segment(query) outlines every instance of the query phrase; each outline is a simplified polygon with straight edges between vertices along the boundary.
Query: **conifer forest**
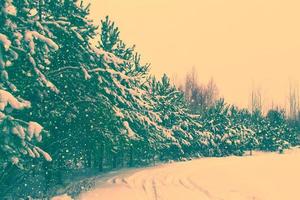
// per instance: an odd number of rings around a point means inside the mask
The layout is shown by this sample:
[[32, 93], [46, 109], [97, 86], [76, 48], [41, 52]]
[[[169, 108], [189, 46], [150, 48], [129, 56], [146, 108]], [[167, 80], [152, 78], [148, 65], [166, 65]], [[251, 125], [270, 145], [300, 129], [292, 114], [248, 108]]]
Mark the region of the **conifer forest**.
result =
[[[175, 85], [171, 77], [165, 74], [161, 77], [151, 74], [151, 65], [144, 62], [143, 56], [137, 52], [134, 45], [128, 45], [121, 39], [122, 31], [108, 16], [97, 23], [90, 18], [90, 4], [77, 0], [0, 0], [0, 169], [0, 199], [48, 199], [66, 192], [61, 188], [67, 188], [70, 181], [77, 181], [86, 176], [103, 176], [114, 170], [155, 166], [163, 163], [182, 162], [205, 157], [251, 156], [253, 152], [275, 152], [282, 155], [289, 149], [294, 148], [299, 144], [300, 124], [300, 113], [296, 108], [291, 116], [287, 110], [275, 107], [262, 111], [258, 96], [253, 94], [252, 108], [246, 109], [229, 103], [219, 95], [217, 86], [212, 79], [208, 84], [200, 84], [195, 76], [195, 71], [187, 72], [186, 78], [183, 84]], [[81, 181], [70, 190], [69, 195], [73, 197], [93, 186]]]

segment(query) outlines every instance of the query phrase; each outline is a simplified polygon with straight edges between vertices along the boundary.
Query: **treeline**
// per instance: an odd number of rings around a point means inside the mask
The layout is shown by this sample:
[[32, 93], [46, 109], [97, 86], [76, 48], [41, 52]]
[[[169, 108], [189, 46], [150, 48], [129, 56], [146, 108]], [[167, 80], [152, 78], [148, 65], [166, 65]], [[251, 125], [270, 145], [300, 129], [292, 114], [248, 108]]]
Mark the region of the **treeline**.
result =
[[[260, 112], [251, 113], [226, 104], [223, 100], [214, 99], [213, 82], [203, 90], [187, 84], [183, 91], [174, 86], [165, 74], [160, 80], [149, 75], [149, 65], [141, 63], [139, 54], [135, 52], [134, 47], [129, 47], [120, 39], [118, 27], [107, 18], [101, 22], [101, 34], [96, 33], [97, 28], [88, 17], [90, 7], [79, 1], [27, 0], [0, 0], [1, 7], [0, 16], [0, 68], [1, 72], [0, 97], [0, 197], [21, 196], [45, 197], [51, 189], [64, 182], [65, 174], [70, 171], [82, 169], [95, 169], [105, 171], [120, 167], [149, 165], [161, 161], [190, 159], [195, 157], [212, 156], [243, 155], [245, 151], [257, 149], [272, 151], [282, 150], [297, 143], [297, 130], [293, 126], [289, 126], [283, 112], [271, 110], [265, 118]], [[98, 39], [97, 46], [91, 43]]]
[[[252, 151], [254, 149], [266, 151], [277, 151], [281, 152], [285, 149], [295, 145], [299, 142], [300, 125], [299, 114], [287, 115], [285, 110], [278, 107], [273, 107], [263, 114], [262, 105], [262, 96], [260, 91], [252, 91], [250, 110], [246, 109], [239, 109], [238, 106], [226, 104], [223, 99], [218, 97], [218, 89], [212, 78], [207, 84], [199, 84], [199, 78], [194, 67], [186, 76], [184, 85], [179, 85], [179, 89], [183, 92], [190, 112], [195, 114], [199, 114], [199, 118], [204, 128], [201, 130], [208, 131], [207, 135], [212, 133], [214, 138], [211, 142], [211, 149], [205, 155], [210, 156], [239, 155], [243, 155], [246, 150]], [[292, 113], [296, 113], [296, 105], [299, 100], [293, 92], [290, 96], [290, 105], [294, 108]]]

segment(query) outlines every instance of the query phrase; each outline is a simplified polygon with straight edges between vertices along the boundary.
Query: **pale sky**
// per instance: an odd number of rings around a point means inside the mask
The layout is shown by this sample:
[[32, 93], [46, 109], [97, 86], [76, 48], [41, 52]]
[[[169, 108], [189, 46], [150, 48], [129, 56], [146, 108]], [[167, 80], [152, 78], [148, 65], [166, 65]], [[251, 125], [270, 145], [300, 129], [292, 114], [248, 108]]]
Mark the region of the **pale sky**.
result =
[[159, 76], [164, 73], [174, 77], [175, 73], [179, 80], [183, 79], [187, 71], [194, 66], [197, 70], [201, 82], [206, 82], [213, 76], [221, 94], [227, 102], [236, 104], [247, 108], [252, 87], [260, 87], [263, 94], [264, 102], [268, 107], [271, 103], [284, 105], [287, 99], [289, 85], [290, 81], [297, 83], [300, 81], [300, 11], [300, 0], [172, 0], [85, 0], [91, 3], [91, 14], [96, 23], [108, 15], [114, 20], [120, 29], [122, 38], [128, 45], [136, 44], [137, 51], [141, 53], [143, 62], [151, 63], [151, 73]]

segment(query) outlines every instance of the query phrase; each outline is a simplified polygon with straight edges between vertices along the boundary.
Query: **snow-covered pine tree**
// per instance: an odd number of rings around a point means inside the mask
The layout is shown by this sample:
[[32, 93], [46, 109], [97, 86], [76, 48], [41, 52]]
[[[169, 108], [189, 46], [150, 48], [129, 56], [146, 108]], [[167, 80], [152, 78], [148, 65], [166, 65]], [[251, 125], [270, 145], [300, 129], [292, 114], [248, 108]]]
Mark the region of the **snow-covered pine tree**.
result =
[[233, 105], [232, 104], [230, 111], [230, 115], [232, 123], [233, 126], [237, 128], [241, 137], [240, 138], [240, 145], [237, 147], [240, 148], [240, 152], [242, 153], [245, 151], [250, 151], [250, 155], [252, 155], [252, 151], [257, 148], [258, 144], [258, 140], [254, 130], [251, 123], [251, 113], [246, 109], [240, 109]]
[[218, 100], [215, 105], [207, 110], [201, 117], [202, 117], [203, 125], [203, 131], [205, 132], [212, 133], [213, 135], [212, 140], [209, 142], [211, 147], [210, 146], [211, 150], [210, 154], [212, 154], [215, 156], [222, 156], [223, 154], [221, 147], [222, 143], [222, 139], [225, 132], [229, 127], [230, 123], [230, 118], [229, 120], [228, 114], [229, 106], [225, 104], [224, 100]]
[[170, 83], [170, 80], [165, 73], [161, 80], [157, 82], [155, 78], [152, 79], [151, 87], [151, 91], [152, 97], [156, 103], [155, 110], [159, 115], [161, 119], [161, 124], [169, 133], [169, 139], [165, 142], [167, 145], [161, 154], [164, 157], [168, 159], [179, 159], [185, 157], [190, 157], [194, 154], [199, 151], [199, 146], [202, 146], [204, 144], [200, 144], [199, 133], [201, 128], [201, 124], [197, 122], [197, 116], [192, 115], [188, 113], [187, 103], [186, 102], [183, 93]]
[[203, 131], [207, 131], [213, 134], [212, 141], [210, 141], [211, 147], [215, 156], [225, 156], [234, 154], [237, 155], [242, 155], [245, 150], [253, 150], [257, 143], [254, 130], [246, 126], [247, 122], [243, 122], [244, 115], [241, 115], [240, 111], [235, 106], [231, 106], [225, 103], [223, 99], [222, 100], [217, 101], [215, 105], [207, 110], [207, 111], [202, 117], [204, 127]]
[[[87, 72], [95, 65], [95, 55], [90, 44], [91, 41], [95, 35], [96, 28], [88, 18], [89, 10], [89, 5], [85, 5], [82, 1], [65, 1], [49, 1], [42, 4], [42, 24], [48, 28], [55, 38], [56, 43], [61, 47], [52, 57], [49, 61], [49, 68], [47, 74], [53, 81], [60, 90], [60, 94], [49, 94], [45, 91], [39, 91], [43, 100], [38, 105], [43, 108], [43, 112], [36, 113], [38, 118], [42, 120], [47, 121], [50, 117], [51, 121], [48, 125], [50, 131], [55, 133], [46, 144], [51, 152], [56, 155], [57, 166], [64, 166], [67, 168], [76, 166], [76, 163], [85, 163], [82, 165], [90, 165], [93, 152], [95, 149], [95, 144], [102, 136], [99, 129], [102, 121], [109, 121], [109, 109], [106, 109], [104, 100], [96, 93], [97, 79]], [[47, 102], [47, 107], [43, 106]], [[66, 163], [72, 163], [71, 165]]]
[[266, 125], [266, 131], [261, 135], [261, 147], [263, 150], [278, 151], [282, 151], [287, 148], [290, 147], [290, 144], [287, 137], [285, 137], [293, 134], [293, 133], [291, 129], [289, 129], [288, 125], [285, 118], [284, 112], [279, 110], [269, 110], [268, 114], [267, 112], [265, 127]]
[[267, 116], [263, 116], [261, 112], [259, 111], [254, 112], [250, 117], [250, 122], [249, 126], [255, 133], [256, 138], [258, 142], [257, 148], [264, 151], [282, 151], [287, 148], [298, 143], [297, 132], [291, 127], [289, 125], [286, 119], [283, 111], [277, 110], [268, 110]]
[[156, 122], [160, 121], [159, 116], [153, 111], [154, 103], [151, 99], [147, 89], [149, 83], [148, 78], [148, 65], [144, 65], [140, 64], [140, 56], [133, 52], [133, 48], [127, 48], [123, 42], [119, 39], [118, 28], [107, 18], [102, 23], [102, 29], [100, 45], [95, 50], [99, 57], [98, 68], [91, 70], [98, 73], [100, 93], [104, 96], [107, 102], [111, 102], [112, 108], [119, 120], [120, 124], [111, 131], [122, 133], [118, 136], [125, 142], [119, 145], [115, 144], [117, 154], [124, 152], [123, 146], [128, 153], [130, 166], [134, 163], [132, 155], [140, 158], [140, 164], [144, 161], [149, 162], [149, 159], [154, 156], [157, 146], [165, 136], [162, 131], [162, 127], [158, 126]]
[[[46, 1], [37, 0], [31, 1], [21, 0], [19, 1], [8, 1], [3, 4], [12, 14], [1, 13], [1, 19], [5, 25], [0, 28], [2, 36], [3, 52], [1, 48], [1, 60], [5, 63], [3, 75], [5, 79], [5, 70], [9, 75], [9, 81], [2, 79], [1, 86], [5, 92], [10, 91], [24, 108], [29, 106], [28, 102], [22, 100], [19, 96], [30, 101], [31, 109], [13, 113], [16, 120], [12, 120], [7, 116], [1, 125], [8, 127], [14, 125], [21, 124], [26, 135], [27, 127], [31, 127], [31, 135], [20, 142], [14, 140], [14, 149], [22, 142], [31, 146], [33, 154], [26, 154], [37, 157], [41, 154], [45, 155], [46, 159], [51, 160], [50, 156], [41, 149], [46, 149], [52, 156], [54, 162], [44, 164], [48, 179], [59, 180], [59, 171], [63, 168], [77, 167], [84, 162], [91, 163], [92, 152], [96, 154], [96, 143], [104, 138], [112, 138], [107, 133], [108, 127], [102, 124], [103, 120], [106, 124], [113, 123], [115, 119], [110, 116], [111, 108], [106, 106], [106, 102], [98, 95], [95, 88], [98, 82], [97, 77], [93, 78], [88, 72], [95, 62], [96, 55], [90, 46], [90, 40], [95, 34], [96, 29], [86, 17], [88, 13], [88, 8], [77, 1]], [[43, 128], [32, 122], [25, 124], [26, 119], [39, 122], [51, 133], [50, 137], [43, 140], [42, 148], [34, 147], [35, 141], [34, 132], [39, 141], [41, 138], [38, 133]], [[8, 102], [8, 96], [3, 96], [3, 102]], [[6, 110], [11, 111], [7, 108], [2, 116], [7, 115]], [[14, 84], [18, 90], [14, 91]], [[71, 160], [72, 166], [67, 166], [70, 162]], [[44, 169], [39, 166], [39, 170]], [[50, 180], [45, 183], [50, 184]]]
[[[1, 156], [0, 160], [1, 168], [8, 165], [8, 163], [12, 163], [21, 167], [24, 162], [28, 157], [35, 158], [44, 157], [46, 160], [51, 161], [51, 156], [35, 144], [42, 140], [42, 133], [45, 132], [42, 126], [36, 122], [30, 121], [31, 119], [23, 116], [18, 110], [28, 109], [32, 106], [31, 102], [23, 99], [23, 89], [31, 90], [36, 86], [26, 81], [27, 78], [35, 79], [36, 84], [48, 88], [54, 92], [59, 93], [58, 89], [49, 81], [41, 70], [42, 66], [53, 51], [58, 50], [59, 46], [50, 38], [51, 34], [42, 27], [38, 19], [32, 16], [32, 11], [25, 1], [16, 2], [11, 0], [5, 0], [0, 2], [1, 6], [0, 15], [0, 68], [1, 72], [0, 93], [0, 126], [1, 130], [0, 149]], [[14, 73], [17, 71], [19, 72], [19, 77]]]

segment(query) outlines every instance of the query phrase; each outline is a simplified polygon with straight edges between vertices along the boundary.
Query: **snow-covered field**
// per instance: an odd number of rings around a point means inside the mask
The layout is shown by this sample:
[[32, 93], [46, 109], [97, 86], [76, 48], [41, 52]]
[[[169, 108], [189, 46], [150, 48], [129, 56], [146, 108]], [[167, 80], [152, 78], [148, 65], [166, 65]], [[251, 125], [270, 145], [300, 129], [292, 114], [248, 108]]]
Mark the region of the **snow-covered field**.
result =
[[299, 186], [300, 176], [300, 149], [298, 148], [286, 152], [285, 154], [269, 153], [257, 153], [253, 156], [217, 158], [204, 158], [186, 162], [172, 163], [159, 166], [135, 170], [120, 172], [109, 178], [99, 180], [96, 188], [84, 193], [79, 196], [79, 200], [181, 200], [280, 200], [300, 200], [300, 194]]

